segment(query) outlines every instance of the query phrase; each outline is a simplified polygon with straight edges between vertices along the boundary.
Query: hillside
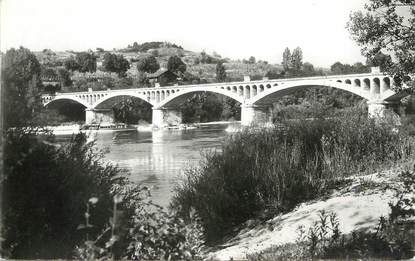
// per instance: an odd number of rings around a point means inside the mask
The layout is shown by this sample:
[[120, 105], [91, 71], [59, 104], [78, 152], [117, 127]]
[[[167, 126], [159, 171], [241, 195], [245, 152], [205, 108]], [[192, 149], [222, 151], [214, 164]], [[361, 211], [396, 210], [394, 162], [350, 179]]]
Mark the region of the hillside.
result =
[[[97, 70], [93, 73], [83, 73], [73, 72], [71, 76], [74, 81], [90, 78], [97, 78], [108, 77], [118, 79], [117, 75], [113, 73], [104, 72], [102, 65], [104, 55], [108, 52], [115, 54], [124, 56], [130, 63], [130, 68], [127, 72], [127, 77], [133, 81], [138, 78], [137, 61], [145, 56], [154, 55], [160, 66], [160, 70], [167, 68], [167, 62], [170, 57], [175, 55], [180, 57], [187, 67], [187, 72], [193, 78], [202, 79], [207, 82], [214, 82], [216, 75], [216, 63], [223, 60], [226, 72], [229, 81], [233, 81], [242, 80], [244, 75], [250, 75], [252, 79], [260, 79], [265, 76], [268, 72], [281, 72], [283, 68], [279, 65], [272, 65], [265, 61], [249, 62], [245, 59], [241, 60], [232, 60], [228, 58], [224, 58], [215, 53], [211, 54], [186, 50], [181, 47], [174, 44], [154, 42], [139, 44], [134, 48], [130, 46], [124, 49], [104, 50], [98, 47], [96, 51], [88, 50], [88, 52], [92, 52], [97, 58]], [[51, 69], [63, 68], [64, 61], [70, 57], [76, 55], [76, 52], [70, 51], [59, 51], [55, 52], [52, 50], [46, 49], [40, 52], [34, 52], [44, 68], [53, 68]], [[137, 83], [131, 84], [136, 85]]]

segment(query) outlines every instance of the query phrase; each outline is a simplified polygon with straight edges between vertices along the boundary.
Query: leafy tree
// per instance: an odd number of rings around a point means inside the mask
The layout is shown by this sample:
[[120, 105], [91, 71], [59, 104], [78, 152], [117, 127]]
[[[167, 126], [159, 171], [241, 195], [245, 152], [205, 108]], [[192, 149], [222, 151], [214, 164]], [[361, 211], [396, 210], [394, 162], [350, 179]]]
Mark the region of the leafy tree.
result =
[[194, 60], [194, 65], [196, 65], [200, 64], [200, 60], [197, 56]]
[[282, 76], [281, 72], [274, 68], [275, 69], [268, 70], [265, 75], [267, 77], [270, 79], [278, 79], [283, 77], [283, 74]]
[[97, 58], [93, 53], [89, 52], [82, 52], [77, 54], [76, 55], [75, 60], [79, 67], [78, 66], [78, 71], [81, 72], [95, 72], [97, 67], [96, 60]]
[[392, 59], [390, 55], [387, 55], [381, 52], [379, 52], [373, 56], [368, 58], [366, 63], [367, 63], [368, 66], [375, 67], [380, 67], [380, 70], [383, 71], [387, 70], [392, 64]]
[[[54, 94], [55, 93], [61, 89], [61, 86], [60, 85], [50, 84], [45, 84], [44, 87], [44, 92], [46, 92], [50, 94]], [[47, 122], [46, 123], [47, 125]]]
[[204, 61], [204, 63], [209, 64], [215, 63], [216, 59], [215, 59], [209, 55], [207, 55]]
[[344, 69], [343, 67], [344, 73], [342, 74], [349, 74], [354, 73], [353, 67], [349, 64], [344, 64]]
[[106, 53], [104, 56], [103, 63], [103, 67], [105, 71], [115, 72], [116, 73], [121, 77], [127, 76], [126, 75], [126, 71], [130, 68], [130, 66], [129, 62], [125, 59], [123, 55], [118, 55], [110, 53]]
[[292, 54], [291, 57], [291, 63], [292, 69], [296, 72], [302, 71], [301, 70], [303, 63], [303, 55], [302, 51], [300, 47], [298, 47], [294, 49]]
[[132, 50], [130, 51], [141, 52], [146, 52], [152, 49], [163, 48], [175, 48], [180, 50], [184, 50], [183, 49], [182, 47], [172, 43], [166, 42], [160, 42], [157, 41], [153, 42], [147, 42], [140, 44], [139, 44], [136, 42], [134, 42], [132, 46], [130, 45], [128, 45], [128, 49]]
[[330, 69], [333, 74], [338, 75], [346, 74], [361, 73], [366, 73], [370, 72], [370, 68], [360, 62], [358, 62], [352, 65], [346, 64], [344, 64], [340, 62], [337, 62], [333, 64]]
[[137, 77], [135, 81], [135, 84], [140, 87], [144, 87], [149, 85], [149, 81], [145, 72], [140, 72], [139, 70]]
[[[51, 146], [52, 137], [40, 137], [22, 130], [10, 130], [6, 137], [4, 164], [5, 168], [2, 235], [4, 239], [3, 248], [11, 259], [37, 259], [72, 258], [75, 246], [85, 238], [85, 233], [77, 229], [83, 222], [89, 198], [97, 197], [98, 201], [92, 211], [93, 215], [89, 219], [93, 227], [88, 229], [90, 237], [94, 237], [103, 231], [111, 215], [112, 199], [127, 182], [126, 177], [120, 177], [121, 170], [110, 165], [103, 165], [98, 155], [93, 151], [92, 144], [87, 144], [85, 135], [77, 135], [69, 144], [61, 146]], [[132, 209], [123, 213], [127, 216], [132, 214]]]
[[292, 62], [290, 49], [288, 47], [284, 50], [283, 55], [283, 59], [282, 64], [284, 71], [287, 71], [292, 68]]
[[354, 63], [352, 66], [353, 73], [369, 73], [370, 71], [370, 70], [369, 66], [365, 65], [360, 62], [356, 62], [358, 63]]
[[62, 87], [63, 86], [71, 86], [72, 84], [72, 82], [69, 71], [64, 68], [59, 68], [58, 71], [58, 76]]
[[49, 49], [44, 49], [41, 54], [40, 57], [38, 57], [40, 63], [45, 66], [52, 67], [54, 66], [58, 66], [59, 62], [57, 59], [56, 53]]
[[340, 62], [335, 62], [330, 68], [331, 72], [336, 75], [348, 74], [353, 73], [353, 71], [352, 66], [351, 66], [348, 64], [343, 64]]
[[138, 43], [136, 42], [134, 42], [132, 46], [131, 45], [132, 50], [138, 52], [140, 47]]
[[207, 62], [206, 61], [206, 60], [208, 56], [204, 50], [200, 53], [201, 56], [200, 61], [202, 64]]
[[344, 69], [344, 65], [340, 62], [337, 62], [332, 65], [331, 65], [330, 69], [332, 73], [337, 75], [338, 74], [343, 74]]
[[2, 74], [4, 85], [4, 94], [7, 99], [4, 99], [4, 120], [5, 128], [26, 126], [31, 124], [34, 117], [42, 108], [41, 99], [42, 84], [40, 79], [41, 71], [41, 67], [35, 55], [28, 49], [21, 47], [18, 49], [9, 49], [4, 56]]
[[136, 124], [141, 121], [151, 122], [151, 115], [152, 111], [151, 107], [148, 103], [138, 99], [130, 98], [126, 98], [113, 107], [115, 118], [118, 121], [129, 124]]
[[152, 49], [150, 52], [150, 54], [154, 56], [154, 57], [158, 57], [159, 56], [159, 52], [158, 49]]
[[73, 56], [72, 56], [65, 60], [64, 65], [66, 69], [71, 71], [88, 72], [95, 72], [96, 70], [96, 58], [97, 58], [93, 53], [89, 52], [80, 52], [82, 53], [77, 53], [75, 57]]
[[203, 97], [201, 109], [200, 121], [203, 122], [208, 122], [212, 121], [219, 120], [223, 110], [223, 105], [216, 94], [208, 94]]
[[222, 119], [227, 120], [231, 119], [236, 120], [240, 120], [241, 114], [241, 112], [240, 103], [233, 99], [225, 96], [223, 104], [223, 109], [221, 117]]
[[179, 57], [175, 55], [176, 56], [172, 56], [168, 59], [167, 68], [168, 70], [172, 72], [179, 72], [184, 73], [186, 70], [186, 65]]
[[218, 62], [216, 66], [216, 79], [218, 82], [222, 82], [226, 81], [227, 75], [226, 76], [226, 71], [225, 67], [222, 62]]
[[413, 88], [415, 87], [415, 81], [410, 79], [408, 75], [415, 73], [415, 2], [411, 0], [371, 0], [365, 6], [366, 12], [359, 11], [352, 13], [347, 26], [353, 38], [362, 48], [362, 52], [367, 58], [371, 60], [380, 53], [393, 54], [394, 60], [384, 65], [385, 69], [399, 81], [406, 82]]
[[305, 62], [302, 67], [302, 74], [305, 76], [314, 76], [316, 74], [313, 64], [309, 63], [310, 62]]
[[180, 108], [182, 113], [182, 120], [184, 123], [199, 122], [205, 122], [210, 121], [219, 120], [222, 114], [223, 106], [222, 102], [219, 100], [217, 95], [212, 93], [196, 93], [187, 98]]
[[75, 57], [73, 56], [71, 56], [64, 61], [64, 66], [67, 70], [72, 71], [78, 71], [79, 69], [79, 65], [75, 59]]
[[153, 73], [160, 69], [160, 66], [156, 59], [156, 58], [152, 55], [141, 58], [137, 63], [137, 69], [140, 73], [141, 72]]

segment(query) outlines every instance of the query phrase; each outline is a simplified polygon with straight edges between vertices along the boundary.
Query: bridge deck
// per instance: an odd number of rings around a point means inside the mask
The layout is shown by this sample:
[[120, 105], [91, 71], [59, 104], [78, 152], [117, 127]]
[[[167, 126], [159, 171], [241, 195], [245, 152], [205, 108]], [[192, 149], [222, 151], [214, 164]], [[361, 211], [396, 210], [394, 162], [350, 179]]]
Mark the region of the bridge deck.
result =
[[[111, 89], [107, 90], [91, 91], [95, 93], [112, 92], [122, 92], [127, 90], [132, 91], [147, 91], [180, 88], [199, 88], [203, 87], [210, 88], [208, 87], [227, 86], [240, 86], [248, 84], [252, 85], [255, 84], [262, 84], [283, 83], [299, 81], [312, 80], [331, 80], [360, 78], [371, 77], [383, 77], [387, 74], [379, 73], [374, 74], [372, 73], [367, 73], [363, 74], [358, 74], [336, 75], [319, 76], [307, 77], [287, 78], [281, 79], [256, 80], [246, 81], [228, 82], [224, 82], [201, 84], [177, 85], [172, 85], [160, 87], [129, 88], [123, 89]], [[63, 93], [59, 92], [53, 95], [49, 94], [44, 94], [44, 96], [66, 95], [77, 94], [75, 95], [84, 94], [89, 94], [92, 92], [86, 91], [81, 91], [79, 92], [67, 92]]]

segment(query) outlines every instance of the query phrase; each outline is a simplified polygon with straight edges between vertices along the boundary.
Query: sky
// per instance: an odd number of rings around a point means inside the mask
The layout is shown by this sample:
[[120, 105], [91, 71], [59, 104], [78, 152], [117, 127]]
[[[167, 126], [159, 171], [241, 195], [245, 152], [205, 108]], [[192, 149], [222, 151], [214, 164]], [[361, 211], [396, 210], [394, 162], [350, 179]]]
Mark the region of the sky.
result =
[[303, 51], [303, 60], [310, 62], [319, 67], [328, 67], [335, 62], [352, 63], [365, 60], [360, 53], [360, 49], [353, 40], [345, 27], [351, 12], [363, 9], [364, 0], [117, 0], [0, 0], [0, 49], [4, 51], [13, 47], [23, 46], [37, 52], [46, 48], [56, 51], [72, 50], [79, 51], [100, 47], [105, 49], [122, 48], [134, 42], [159, 41], [168, 41], [182, 46], [188, 50], [200, 52], [204, 50], [208, 53], [215, 51], [224, 57], [235, 59], [246, 59], [251, 56], [274, 63], [281, 63], [283, 50], [288, 47], [292, 50], [299, 45]]

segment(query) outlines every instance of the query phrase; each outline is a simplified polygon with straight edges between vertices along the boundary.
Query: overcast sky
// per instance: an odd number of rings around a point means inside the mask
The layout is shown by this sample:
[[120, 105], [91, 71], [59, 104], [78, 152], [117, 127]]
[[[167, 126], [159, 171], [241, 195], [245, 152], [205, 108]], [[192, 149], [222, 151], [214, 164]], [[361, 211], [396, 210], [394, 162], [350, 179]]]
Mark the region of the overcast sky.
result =
[[14, 47], [23, 46], [35, 51], [47, 48], [54, 50], [85, 50], [100, 47], [108, 49], [125, 47], [135, 41], [139, 43], [147, 41], [167, 41], [175, 43], [193, 51], [205, 50], [209, 53], [215, 51], [225, 57], [240, 59], [251, 56], [274, 63], [281, 63], [282, 53], [286, 46], [292, 49], [298, 46], [302, 48], [305, 60], [317, 66], [327, 67], [337, 61], [352, 63], [366, 60], [361, 56], [359, 47], [351, 39], [345, 27], [351, 11], [362, 9], [365, 0], [152, 0], [1, 0], [1, 51]]

